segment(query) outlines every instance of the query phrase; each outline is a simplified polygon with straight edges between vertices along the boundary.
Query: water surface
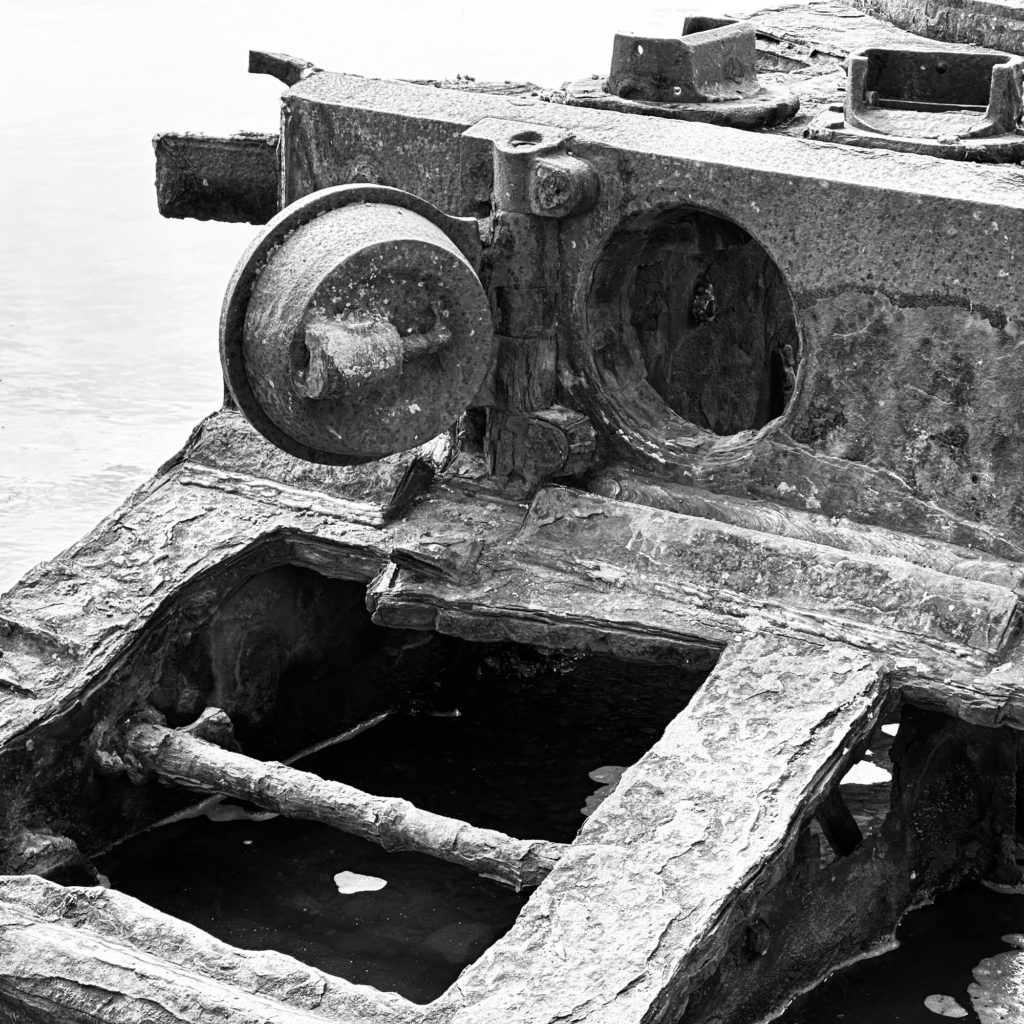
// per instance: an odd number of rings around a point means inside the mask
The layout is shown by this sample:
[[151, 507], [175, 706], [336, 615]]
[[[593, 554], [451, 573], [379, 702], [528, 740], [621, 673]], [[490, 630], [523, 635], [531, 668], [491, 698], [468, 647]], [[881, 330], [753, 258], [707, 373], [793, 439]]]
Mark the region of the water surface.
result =
[[[950, 995], [968, 1014], [960, 1019], [970, 1024], [980, 1024], [967, 989], [974, 979], [972, 970], [982, 959], [1009, 952], [1010, 947], [1001, 936], [1024, 931], [1024, 895], [1003, 895], [974, 882], [936, 898], [934, 903], [908, 914], [897, 929], [899, 949], [839, 971], [816, 990], [796, 1001], [780, 1019], [778, 1024], [935, 1024], [948, 1018], [931, 1011], [924, 1003], [930, 995]], [[1006, 1024], [1018, 1024], [1017, 1020], [1006, 1018]]]
[[[460, 867], [416, 853], [393, 853], [320, 824], [287, 820], [215, 822], [198, 817], [144, 833], [96, 861], [111, 884], [238, 947], [276, 949], [333, 974], [426, 1002], [440, 995], [464, 968], [510, 928], [527, 897]], [[404, 797], [423, 809], [524, 838], [571, 842], [584, 819], [582, 807], [600, 786], [590, 777], [595, 768], [630, 765], [645, 753], [703, 680], [703, 675], [658, 671], [605, 658], [539, 657], [526, 648], [493, 648], [475, 670], [440, 691], [431, 706], [416, 714], [398, 714], [352, 740], [303, 759], [296, 766], [382, 796]], [[387, 883], [374, 891], [340, 894], [333, 876], [348, 871]]]

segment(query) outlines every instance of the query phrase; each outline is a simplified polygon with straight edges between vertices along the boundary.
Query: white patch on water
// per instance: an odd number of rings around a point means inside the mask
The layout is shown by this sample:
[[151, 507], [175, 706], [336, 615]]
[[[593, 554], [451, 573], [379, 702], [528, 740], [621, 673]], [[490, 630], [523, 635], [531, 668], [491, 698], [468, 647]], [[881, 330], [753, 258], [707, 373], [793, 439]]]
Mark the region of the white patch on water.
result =
[[1017, 949], [982, 960], [973, 970], [975, 980], [968, 989], [972, 1005], [982, 1024], [1018, 1024], [1024, 1020], [1024, 952], [1019, 947], [1022, 935], [1004, 936], [1004, 941], [1012, 940]]
[[890, 737], [894, 737], [898, 734], [899, 727], [899, 723], [893, 723], [891, 724], [886, 724], [881, 726], [881, 731]]
[[589, 817], [616, 788], [620, 779], [626, 768], [622, 766], [609, 765], [600, 767], [589, 772], [588, 776], [591, 780], [602, 784], [594, 793], [587, 797], [584, 806], [579, 810], [584, 817]]
[[364, 875], [348, 871], [343, 871], [333, 875], [333, 880], [340, 894], [351, 894], [361, 892], [378, 891], [387, 885], [386, 880], [372, 876]]
[[841, 784], [874, 785], [881, 783], [887, 783], [891, 781], [891, 773], [875, 764], [869, 761], [860, 761], [852, 767], [841, 780]]
[[980, 883], [991, 891], [1006, 895], [1024, 895], [1024, 883], [1010, 884], [997, 883], [984, 879]]
[[204, 809], [203, 814], [209, 821], [216, 822], [246, 821], [259, 822], [271, 820], [279, 816], [276, 812], [264, 811], [253, 811], [235, 804], [218, 803]]
[[597, 768], [587, 774], [590, 779], [603, 785], [613, 784], [617, 783], [626, 769], [625, 767], [611, 765]]
[[962, 1018], [968, 1016], [968, 1011], [953, 997], [940, 994], [933, 994], [925, 997], [924, 1004], [929, 1011], [938, 1015], [954, 1018]]

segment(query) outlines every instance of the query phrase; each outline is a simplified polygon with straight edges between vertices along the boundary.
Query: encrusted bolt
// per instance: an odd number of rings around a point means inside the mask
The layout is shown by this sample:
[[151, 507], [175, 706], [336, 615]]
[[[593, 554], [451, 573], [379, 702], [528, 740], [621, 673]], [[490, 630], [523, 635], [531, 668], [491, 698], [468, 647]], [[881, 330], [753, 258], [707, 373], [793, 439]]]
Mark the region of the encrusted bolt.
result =
[[593, 207], [598, 197], [600, 182], [597, 170], [586, 160], [567, 151], [573, 137], [568, 133], [539, 126], [535, 128], [522, 128], [508, 138], [496, 143], [494, 170], [494, 195], [496, 204], [502, 211], [552, 218], [562, 218], [584, 213]]
[[585, 212], [591, 208], [596, 201], [599, 189], [599, 178], [593, 166], [586, 161], [566, 154], [553, 154], [536, 158], [533, 164], [529, 190], [531, 211], [541, 216], [564, 217]]

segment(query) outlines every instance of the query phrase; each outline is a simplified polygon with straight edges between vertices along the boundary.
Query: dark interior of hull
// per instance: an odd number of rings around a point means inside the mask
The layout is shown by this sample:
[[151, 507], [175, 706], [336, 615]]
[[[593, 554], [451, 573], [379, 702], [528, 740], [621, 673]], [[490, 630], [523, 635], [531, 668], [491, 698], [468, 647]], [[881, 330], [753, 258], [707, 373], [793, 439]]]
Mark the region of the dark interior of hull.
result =
[[[359, 735], [306, 756], [296, 767], [381, 796], [401, 797], [424, 809], [521, 838], [569, 842], [624, 768], [642, 756], [699, 689], [714, 663], [706, 648], [688, 655], [662, 648], [644, 663], [570, 650], [558, 651], [508, 643], [474, 643], [425, 631], [386, 629], [373, 624], [365, 607], [365, 582], [332, 578], [294, 564], [267, 565], [258, 552], [249, 563], [223, 567], [154, 620], [150, 636], [126, 660], [115, 696], [157, 709], [171, 728], [187, 726], [208, 707], [221, 707], [231, 719], [243, 753], [261, 760], [283, 760], [370, 720], [376, 723]], [[198, 796], [175, 787], [99, 773], [68, 758], [61, 769], [81, 786], [49, 804], [109, 884], [242, 949], [276, 949], [335, 975], [424, 1003], [433, 1000], [510, 928], [529, 895], [419, 853], [393, 853], [319, 824], [274, 817], [240, 802], [207, 803], [195, 814]], [[982, 875], [994, 873], [986, 858], [963, 851], [993, 851], [1006, 822], [989, 812], [992, 786], [1016, 778], [1015, 745], [997, 731], [963, 725], [938, 713], [894, 708], [857, 756], [893, 774], [893, 781], [846, 781], [837, 787], [862, 836], [838, 851], [817, 817], [795, 849], [796, 860], [756, 910], [774, 936], [769, 951], [754, 962], [744, 944], [694, 1001], [694, 1013], [729, 1005], [724, 992], [763, 992], [765, 1008], [773, 1002], [779, 952], [806, 944], [810, 963], [836, 938], [815, 930], [884, 887], [890, 892], [868, 915], [863, 952], [890, 929], [890, 913], [916, 886], [942, 888], [966, 874], [955, 865], [979, 859]], [[900, 723], [902, 753], [889, 759], [887, 727]], [[108, 704], [98, 709], [114, 722], [131, 713], [131, 706]], [[89, 883], [80, 866], [57, 881]], [[920, 882], [907, 882], [906, 863], [920, 863]], [[747, 980], [736, 988], [733, 968]]]
[[[432, 633], [385, 629], [372, 624], [363, 604], [364, 586], [288, 565], [257, 573], [240, 584], [195, 628], [171, 643], [150, 701], [172, 726], [187, 725], [210, 705], [228, 712], [243, 753], [262, 759], [283, 759], [370, 719], [388, 716], [357, 736], [299, 759], [295, 767], [375, 794], [405, 798], [417, 807], [521, 838], [570, 842], [587, 816], [613, 788], [620, 772], [646, 752], [699, 688], [711, 666], [693, 669], [507, 643], [473, 643]], [[94, 860], [109, 884], [241, 948], [275, 948], [331, 973], [427, 1003], [446, 989], [465, 966], [508, 930], [528, 895], [420, 853], [393, 852], [320, 824], [269, 815], [241, 802], [204, 803], [197, 814], [184, 806], [202, 798], [175, 793], [173, 821], [143, 831]], [[133, 795], [166, 812], [166, 788], [149, 781]]]
[[[1024, 892], [1001, 892], [972, 881], [907, 914], [896, 931], [897, 948], [834, 972], [823, 985], [798, 998], [778, 1020], [780, 1024], [875, 1024], [881, 1019], [907, 1024], [933, 1024], [938, 1017], [954, 1017], [970, 1024], [1011, 1019], [1012, 1006], [999, 997], [1008, 995], [992, 976], [979, 986], [973, 971], [983, 961], [993, 964], [993, 974], [1002, 973], [1011, 989], [1023, 937], [1019, 933], [1024, 924]], [[977, 1009], [987, 1005], [987, 1015], [981, 1018]]]

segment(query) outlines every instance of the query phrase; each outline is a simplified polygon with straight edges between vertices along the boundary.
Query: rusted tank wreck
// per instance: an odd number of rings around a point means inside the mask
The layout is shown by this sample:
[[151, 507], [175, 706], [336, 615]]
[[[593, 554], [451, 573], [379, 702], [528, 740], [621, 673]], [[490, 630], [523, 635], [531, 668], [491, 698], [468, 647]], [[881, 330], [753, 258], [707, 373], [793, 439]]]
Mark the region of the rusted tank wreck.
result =
[[[265, 222], [228, 285], [221, 326], [226, 404], [198, 426], [182, 451], [79, 544], [28, 574], [0, 603], [0, 860], [0, 1019], [9, 1021], [504, 1024], [721, 1024], [769, 1018], [835, 967], [883, 947], [908, 907], [967, 878], [1020, 884], [1024, 695], [1020, 597], [1024, 588], [1024, 360], [1020, 266], [1024, 213], [1021, 57], [916, 37], [853, 11], [821, 6], [767, 10], [748, 20], [688, 19], [678, 37], [619, 35], [608, 75], [549, 92], [525, 86], [377, 81], [327, 72], [281, 55], [253, 53], [251, 67], [284, 80], [281, 136], [158, 137], [158, 193], [164, 214]], [[103, 851], [195, 803], [195, 791], [331, 826], [395, 850], [417, 851], [525, 893], [517, 916], [437, 997], [423, 1002], [339, 978], [282, 953], [233, 945], [109, 886], [87, 884]], [[481, 658], [564, 659], [566, 690], [610, 720], [659, 693], [673, 710], [565, 841], [376, 794], [281, 763], [332, 739], [371, 734], [387, 716], [491, 700]], [[890, 797], [873, 827], [850, 812], [840, 780], [897, 723]], [[532, 687], [526, 671], [505, 688], [513, 701]]]

